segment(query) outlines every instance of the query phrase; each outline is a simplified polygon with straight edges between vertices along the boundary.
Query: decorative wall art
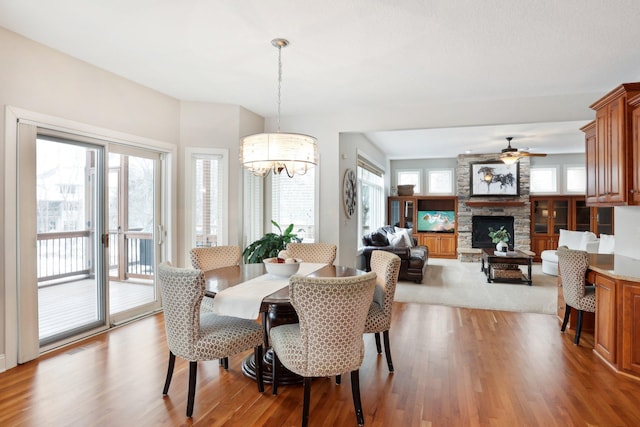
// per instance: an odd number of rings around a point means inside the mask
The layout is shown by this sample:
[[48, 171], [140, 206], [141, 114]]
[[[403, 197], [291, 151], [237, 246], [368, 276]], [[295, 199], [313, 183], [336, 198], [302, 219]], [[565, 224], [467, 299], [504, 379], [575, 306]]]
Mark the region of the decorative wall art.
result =
[[508, 166], [502, 162], [483, 162], [481, 163], [475, 163], [471, 164], [470, 179], [470, 192], [471, 196], [515, 196], [519, 195], [519, 163]]

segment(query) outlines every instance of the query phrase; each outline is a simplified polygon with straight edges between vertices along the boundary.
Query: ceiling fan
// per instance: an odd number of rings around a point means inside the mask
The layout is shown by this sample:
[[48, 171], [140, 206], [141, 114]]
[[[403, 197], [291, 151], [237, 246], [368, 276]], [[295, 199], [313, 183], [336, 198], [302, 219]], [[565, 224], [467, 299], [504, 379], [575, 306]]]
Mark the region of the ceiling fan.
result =
[[511, 147], [511, 141], [514, 137], [505, 137], [508, 143], [507, 147], [501, 150], [500, 159], [502, 161], [507, 165], [511, 165], [517, 162], [522, 157], [543, 157], [547, 155], [546, 153], [531, 153], [527, 151], [521, 151], [516, 148]]

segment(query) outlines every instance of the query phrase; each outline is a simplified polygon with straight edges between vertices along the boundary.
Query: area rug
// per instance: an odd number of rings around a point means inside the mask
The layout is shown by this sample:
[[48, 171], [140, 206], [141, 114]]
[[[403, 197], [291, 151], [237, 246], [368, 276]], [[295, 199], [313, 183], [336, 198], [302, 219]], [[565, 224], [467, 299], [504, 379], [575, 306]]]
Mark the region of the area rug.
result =
[[399, 280], [394, 300], [402, 302], [430, 304], [507, 311], [553, 314], [557, 313], [557, 278], [542, 273], [540, 264], [534, 264], [532, 269], [533, 285], [495, 282], [487, 283], [485, 274], [481, 272], [480, 262], [461, 262], [457, 260], [430, 258], [422, 284]]

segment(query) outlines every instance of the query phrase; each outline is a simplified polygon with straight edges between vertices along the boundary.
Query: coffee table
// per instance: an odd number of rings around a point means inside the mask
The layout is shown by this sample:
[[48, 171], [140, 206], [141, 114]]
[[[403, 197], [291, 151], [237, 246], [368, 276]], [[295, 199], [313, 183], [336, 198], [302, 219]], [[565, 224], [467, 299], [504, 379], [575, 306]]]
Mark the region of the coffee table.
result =
[[[497, 251], [493, 248], [483, 248], [482, 253], [482, 264], [481, 271], [485, 273], [487, 278], [487, 283], [496, 282], [519, 283], [527, 283], [530, 287], [532, 284], [532, 264], [533, 256], [519, 250], [511, 251], [504, 254], [506, 255], [496, 255]], [[521, 273], [516, 277], [496, 277], [492, 277], [492, 270], [499, 270], [494, 267], [498, 264], [506, 265], [510, 266], [513, 265], [517, 266], [524, 265], [528, 267], [527, 275]]]

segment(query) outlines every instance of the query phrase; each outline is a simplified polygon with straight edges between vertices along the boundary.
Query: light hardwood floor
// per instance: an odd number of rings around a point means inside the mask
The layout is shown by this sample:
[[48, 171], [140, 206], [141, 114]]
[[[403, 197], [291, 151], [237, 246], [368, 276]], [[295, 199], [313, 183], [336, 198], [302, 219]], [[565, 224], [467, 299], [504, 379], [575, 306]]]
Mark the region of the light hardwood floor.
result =
[[[617, 376], [594, 356], [592, 336], [584, 333], [579, 347], [572, 345], [573, 332], [561, 335], [556, 317], [549, 315], [466, 309], [430, 305], [396, 303], [391, 334], [395, 373], [390, 375], [383, 356], [377, 355], [372, 335], [365, 336], [366, 353], [361, 372], [361, 390], [366, 426], [640, 426], [640, 382]], [[0, 375], [0, 426], [299, 426], [301, 421], [302, 386], [280, 386], [278, 396], [271, 396], [271, 387], [267, 386], [264, 394], [258, 394], [255, 383], [241, 374], [241, 356], [231, 357], [229, 370], [225, 371], [214, 361], [199, 364], [197, 392], [193, 420], [185, 417], [188, 363], [178, 358], [169, 397], [162, 397], [168, 352], [164, 336], [163, 315], [159, 314], [118, 328], [49, 354]], [[310, 426], [356, 426], [347, 374], [339, 387], [332, 379], [322, 378], [314, 381], [311, 396]]]

